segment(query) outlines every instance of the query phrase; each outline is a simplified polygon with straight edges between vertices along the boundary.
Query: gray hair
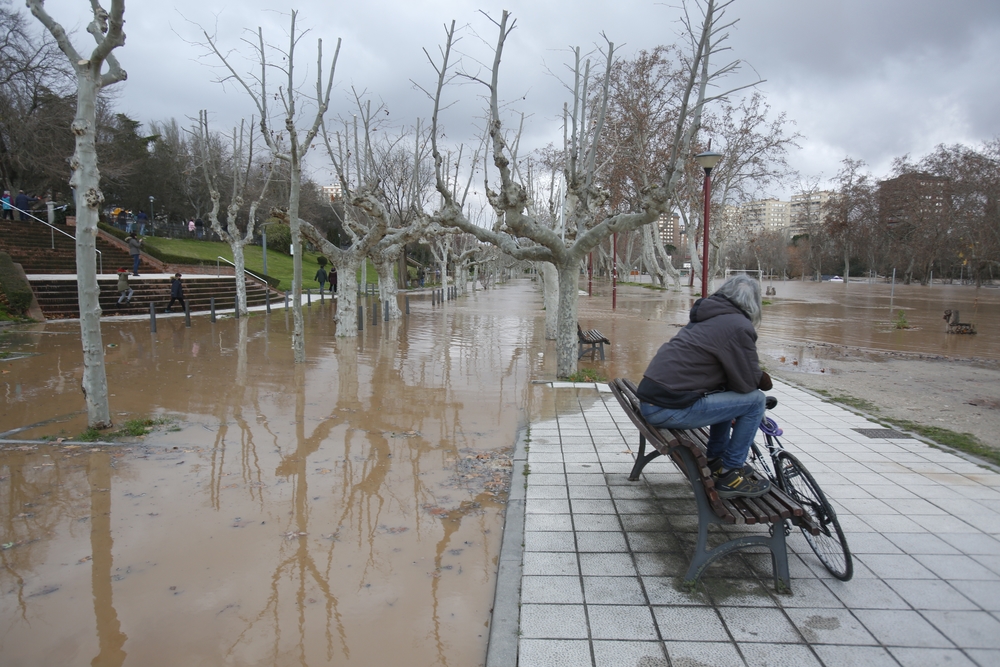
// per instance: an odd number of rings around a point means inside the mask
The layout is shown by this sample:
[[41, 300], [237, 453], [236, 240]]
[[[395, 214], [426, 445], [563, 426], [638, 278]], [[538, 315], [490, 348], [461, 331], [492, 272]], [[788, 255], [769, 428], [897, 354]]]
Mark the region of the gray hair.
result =
[[758, 281], [746, 274], [736, 274], [729, 277], [715, 293], [724, 296], [739, 307], [749, 316], [754, 327], [759, 327], [761, 319], [761, 298], [760, 285]]

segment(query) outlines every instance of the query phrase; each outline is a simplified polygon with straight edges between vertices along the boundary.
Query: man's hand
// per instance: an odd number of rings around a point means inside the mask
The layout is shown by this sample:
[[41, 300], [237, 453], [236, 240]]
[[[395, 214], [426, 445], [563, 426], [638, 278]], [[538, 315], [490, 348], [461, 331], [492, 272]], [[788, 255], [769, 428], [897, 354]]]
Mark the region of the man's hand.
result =
[[765, 391], [771, 390], [773, 386], [772, 381], [769, 375], [766, 371], [762, 371], [762, 375], [760, 380], [758, 384], [758, 389]]

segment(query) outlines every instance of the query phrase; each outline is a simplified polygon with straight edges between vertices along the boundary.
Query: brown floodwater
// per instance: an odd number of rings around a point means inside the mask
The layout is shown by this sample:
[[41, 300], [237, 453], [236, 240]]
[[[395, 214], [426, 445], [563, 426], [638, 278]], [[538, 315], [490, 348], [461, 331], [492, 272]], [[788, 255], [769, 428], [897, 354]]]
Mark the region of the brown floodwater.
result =
[[[144, 321], [106, 321], [103, 327], [112, 410], [118, 423], [139, 416], [165, 420], [139, 443], [120, 445], [12, 444], [0, 449], [0, 657], [9, 665], [474, 665], [483, 663], [503, 518], [507, 456], [520, 425], [552, 416], [565, 402], [593, 399], [532, 383], [555, 378], [554, 343], [545, 340], [540, 295], [532, 282], [520, 280], [439, 306], [414, 296], [408, 319], [367, 327], [358, 339], [334, 339], [330, 301], [306, 309], [307, 364], [292, 363], [290, 314], [280, 310], [239, 321], [161, 318], [155, 335]], [[896, 286], [890, 318], [890, 285], [775, 283], [778, 293], [766, 307], [759, 345], [808, 366], [829, 343], [885, 352], [999, 359], [1000, 289]], [[13, 439], [74, 437], [84, 430], [79, 333], [76, 324], [56, 322], [19, 328], [0, 338], [0, 350], [15, 355], [0, 362], [0, 432]], [[686, 289], [663, 292], [622, 286], [614, 312], [607, 285], [595, 285], [595, 296], [579, 301], [583, 327], [600, 329], [613, 341], [606, 362], [581, 362], [611, 376], [638, 377], [659, 345], [685, 323], [693, 297]], [[977, 336], [945, 335], [943, 309], [956, 308], [980, 328]], [[901, 308], [913, 329], [896, 330], [891, 322]]]

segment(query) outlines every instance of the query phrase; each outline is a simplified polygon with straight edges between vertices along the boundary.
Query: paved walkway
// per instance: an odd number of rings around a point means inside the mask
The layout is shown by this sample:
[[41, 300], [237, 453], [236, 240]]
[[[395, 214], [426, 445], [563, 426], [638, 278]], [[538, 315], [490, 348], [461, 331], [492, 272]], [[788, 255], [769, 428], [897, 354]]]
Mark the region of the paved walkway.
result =
[[690, 557], [698, 519], [689, 485], [671, 463], [658, 458], [647, 466], [641, 482], [627, 482], [639, 435], [610, 392], [556, 384], [558, 414], [554, 420], [534, 423], [520, 445], [513, 489], [505, 534], [487, 665], [529, 667], [556, 665], [631, 666], [883, 666], [1000, 666], [1000, 474], [911, 438], [874, 439], [853, 430], [885, 428], [789, 385], [774, 382], [779, 405], [771, 414], [785, 430], [784, 444], [806, 464], [835, 505], [855, 556], [855, 577], [849, 582], [836, 581], [825, 571], [798, 530], [789, 537], [792, 595], [774, 592], [768, 554], [739, 552], [712, 564], [693, 594], [678, 587]]

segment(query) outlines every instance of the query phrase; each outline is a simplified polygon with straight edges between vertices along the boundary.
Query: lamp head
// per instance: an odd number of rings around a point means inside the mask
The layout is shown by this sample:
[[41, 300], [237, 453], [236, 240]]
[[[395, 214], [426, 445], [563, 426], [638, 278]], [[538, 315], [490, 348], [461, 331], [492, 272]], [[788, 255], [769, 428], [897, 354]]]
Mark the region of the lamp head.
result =
[[722, 159], [722, 154], [714, 151], [706, 151], [695, 156], [695, 158], [698, 163], [706, 172], [710, 172], [718, 163]]

